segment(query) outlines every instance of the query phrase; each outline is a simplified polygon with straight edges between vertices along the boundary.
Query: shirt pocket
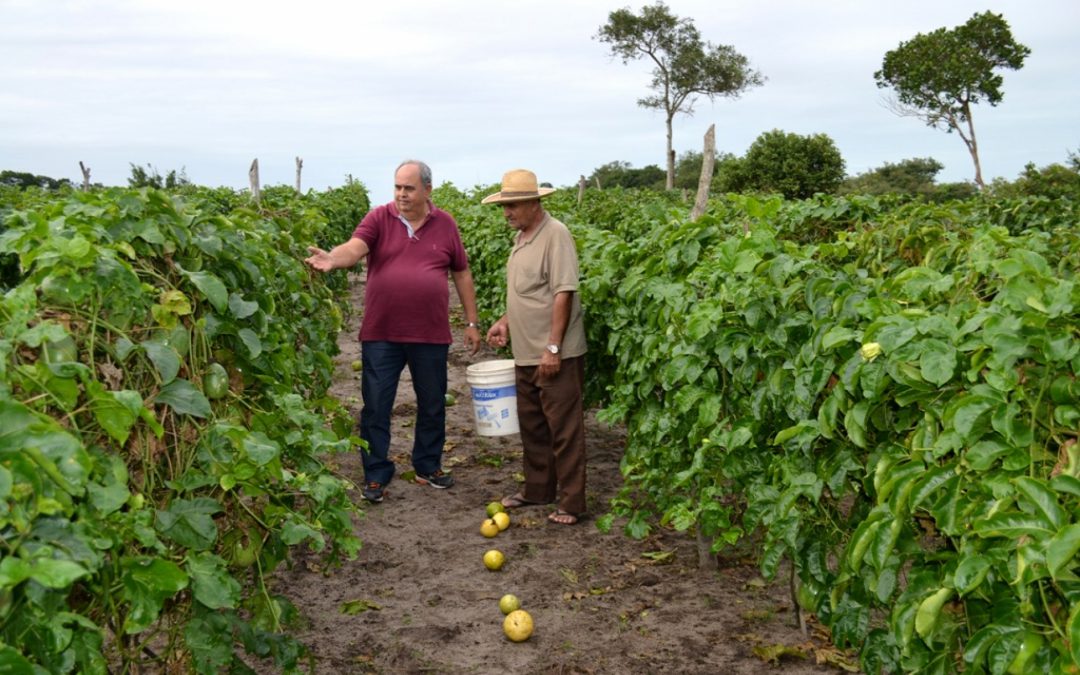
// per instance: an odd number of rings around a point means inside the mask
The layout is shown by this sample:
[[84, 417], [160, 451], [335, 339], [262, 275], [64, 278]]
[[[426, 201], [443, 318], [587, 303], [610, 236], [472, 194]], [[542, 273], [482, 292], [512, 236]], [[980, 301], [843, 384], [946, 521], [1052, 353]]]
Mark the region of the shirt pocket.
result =
[[524, 297], [539, 297], [543, 295], [548, 285], [546, 277], [540, 269], [527, 269], [519, 269], [515, 271], [513, 282], [514, 289], [517, 294]]

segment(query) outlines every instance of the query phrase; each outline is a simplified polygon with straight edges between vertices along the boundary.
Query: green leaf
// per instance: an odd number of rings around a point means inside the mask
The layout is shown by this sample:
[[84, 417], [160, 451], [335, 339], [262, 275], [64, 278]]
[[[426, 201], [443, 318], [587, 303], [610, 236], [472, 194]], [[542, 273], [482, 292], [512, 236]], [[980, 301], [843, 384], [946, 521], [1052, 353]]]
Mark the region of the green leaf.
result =
[[982, 663], [988, 650], [1004, 633], [1008, 632], [1009, 628], [996, 624], [992, 624], [979, 629], [973, 634], [971, 638], [965, 646], [963, 658], [968, 664], [978, 665]]
[[[889, 354], [893, 353], [901, 347], [908, 343], [918, 334], [915, 326], [908, 320], [902, 317], [890, 317], [891, 321], [872, 335], [873, 340], [879, 343], [884, 351]], [[870, 338], [869, 334], [864, 338]]]
[[962, 595], [966, 595], [976, 588], [984, 581], [991, 567], [991, 560], [986, 556], [978, 554], [964, 557], [956, 568], [954, 582], [957, 591]]
[[927, 470], [918, 479], [911, 492], [909, 509], [913, 511], [951, 477], [956, 474], [953, 466], [936, 466]]
[[30, 577], [32, 570], [30, 563], [20, 558], [8, 556], [0, 560], [0, 589], [13, 587], [21, 583]]
[[1057, 494], [1043, 481], [1024, 476], [1013, 480], [1019, 490], [1038, 510], [1055, 529], [1061, 528], [1065, 524], [1067, 517], [1064, 511], [1057, 501]]
[[1050, 487], [1054, 490], [1060, 493], [1071, 495], [1075, 497], [1080, 497], [1080, 479], [1070, 475], [1064, 474], [1060, 474], [1052, 478], [1050, 482]]
[[997, 407], [992, 417], [992, 426], [997, 431], [1010, 443], [1016, 447], [1027, 447], [1031, 445], [1033, 437], [1030, 420], [1025, 420], [1019, 404], [1015, 402], [1002, 404]]
[[130, 610], [125, 618], [123, 629], [125, 634], [134, 634], [143, 631], [155, 622], [165, 602], [188, 585], [188, 577], [179, 566], [172, 562], [156, 558], [145, 557], [129, 558], [121, 560], [123, 589], [122, 595]]
[[181, 273], [196, 286], [209, 301], [218, 313], [224, 313], [228, 308], [228, 291], [223, 282], [214, 274], [207, 272], [191, 272], [181, 269]]
[[209, 399], [188, 381], [184, 379], [176, 379], [168, 385], [162, 388], [156, 399], [157, 403], [168, 405], [177, 413], [190, 415], [194, 417], [203, 418], [210, 417], [211, 409]]
[[29, 660], [13, 647], [5, 644], [0, 644], [0, 671], [6, 675], [35, 675], [39, 672]]
[[953, 379], [957, 364], [956, 350], [950, 345], [939, 340], [929, 339], [922, 343], [922, 352], [919, 359], [921, 373], [924, 379], [937, 385], [941, 386]]
[[219, 612], [207, 609], [200, 610], [200, 605], [195, 605], [196, 610], [188, 622], [184, 634], [185, 643], [191, 650], [193, 660], [192, 671], [199, 673], [225, 673], [230, 672], [234, 657], [232, 643], [235, 618], [227, 612]]
[[997, 459], [1006, 455], [1011, 451], [1012, 447], [996, 439], [988, 439], [976, 443], [965, 451], [964, 458], [967, 464], [973, 469], [979, 472], [987, 472]]
[[161, 380], [162, 384], [170, 384], [176, 377], [180, 368], [180, 357], [174, 348], [158, 338], [139, 343], [144, 350], [156, 369]]
[[91, 574], [83, 565], [70, 560], [64, 560], [45, 558], [34, 559], [30, 578], [48, 588], [57, 589], [63, 589], [69, 587], [78, 579]]
[[1050, 540], [1047, 544], [1046, 555], [1046, 563], [1052, 577], [1056, 580], [1064, 572], [1068, 571], [1077, 564], [1076, 556], [1080, 549], [1080, 523], [1072, 523], [1060, 529]]
[[229, 574], [226, 563], [221, 557], [208, 553], [198, 553], [188, 558], [186, 567], [192, 582], [193, 593], [196, 600], [211, 609], [235, 608], [241, 597], [241, 584]]
[[823, 337], [822, 342], [822, 351], [828, 351], [840, 345], [859, 339], [859, 333], [849, 328], [842, 326], [835, 326], [827, 331]]
[[866, 419], [869, 409], [869, 402], [865, 401], [861, 401], [849, 409], [845, 414], [844, 423], [845, 428], [850, 439], [854, 444], [861, 448], [867, 448], [866, 433]]
[[239, 330], [237, 334], [247, 349], [249, 358], [256, 359], [262, 352], [263, 348], [260, 340], [255, 332], [248, 328], [244, 328]]
[[957, 402], [951, 408], [953, 425], [957, 432], [969, 443], [974, 442], [982, 435], [987, 423], [987, 413], [997, 405], [997, 401], [975, 395], [965, 397]]
[[91, 398], [89, 404], [96, 420], [109, 435], [121, 445], [126, 443], [131, 429], [143, 408], [143, 401], [138, 392], [132, 390], [108, 391], [98, 382], [91, 381], [86, 384], [86, 389]]
[[993, 515], [987, 518], [976, 520], [973, 526], [975, 532], [984, 537], [1004, 537], [1014, 539], [1026, 535], [1038, 538], [1046, 538], [1052, 535], [1055, 530], [1049, 521], [1043, 517], [1011, 511]]
[[323, 544], [323, 539], [321, 534], [307, 523], [295, 519], [291, 519], [284, 524], [281, 534], [282, 540], [287, 546], [293, 546], [306, 539], [311, 539], [320, 549]]
[[1070, 655], [1073, 663], [1080, 663], [1080, 603], [1072, 603], [1070, 614], [1067, 624], [1068, 640]]
[[255, 313], [259, 308], [258, 302], [254, 301], [245, 301], [241, 295], [236, 293], [230, 294], [228, 302], [229, 308], [234, 317], [238, 319], [244, 319]]
[[100, 483], [92, 482], [88, 484], [88, 493], [94, 507], [101, 513], [106, 515], [114, 512], [122, 507], [130, 497], [130, 492], [128, 488], [128, 474], [127, 467], [122, 458], [115, 454], [97, 457], [100, 467], [102, 478]]
[[218, 531], [212, 516], [222, 511], [222, 507], [216, 500], [200, 497], [192, 500], [177, 499], [165, 510], [156, 511], [155, 526], [161, 534], [185, 547], [197, 550], [204, 550], [210, 548], [216, 540]]
[[126, 337], [120, 336], [115, 343], [116, 356], [121, 361], [125, 361], [131, 352], [135, 350], [136, 346], [133, 342]]
[[246, 455], [258, 466], [264, 466], [279, 456], [281, 451], [279, 444], [269, 438], [262, 432], [253, 432], [243, 437], [242, 446]]
[[[11, 497], [14, 481], [12, 473], [0, 463], [0, 502], [8, 499]], [[0, 513], [1, 515], [4, 511], [3, 507], [0, 507]]]

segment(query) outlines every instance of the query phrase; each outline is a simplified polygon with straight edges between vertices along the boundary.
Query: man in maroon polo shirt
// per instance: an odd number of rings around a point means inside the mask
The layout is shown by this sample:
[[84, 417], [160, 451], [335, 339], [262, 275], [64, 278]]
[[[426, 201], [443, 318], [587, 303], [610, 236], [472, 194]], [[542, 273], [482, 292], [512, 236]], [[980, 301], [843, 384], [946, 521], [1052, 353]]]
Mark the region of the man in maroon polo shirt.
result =
[[447, 274], [452, 278], [466, 314], [465, 346], [475, 354], [480, 345], [474, 284], [455, 219], [431, 203], [432, 180], [430, 168], [422, 162], [407, 159], [395, 171], [394, 201], [369, 211], [348, 241], [327, 252], [312, 246], [306, 264], [321, 272], [352, 267], [367, 256], [368, 265], [363, 318], [359, 337], [362, 349], [362, 407], [359, 432], [367, 447], [362, 453], [365, 476], [364, 498], [373, 503], [381, 502], [396, 468], [388, 456], [390, 441], [390, 420], [400, 374], [407, 364], [413, 381], [417, 407], [412, 462], [417, 482], [443, 489], [453, 486], [453, 478], [440, 469], [445, 436], [445, 397], [447, 386], [447, 355], [452, 339], [449, 323], [449, 293]]

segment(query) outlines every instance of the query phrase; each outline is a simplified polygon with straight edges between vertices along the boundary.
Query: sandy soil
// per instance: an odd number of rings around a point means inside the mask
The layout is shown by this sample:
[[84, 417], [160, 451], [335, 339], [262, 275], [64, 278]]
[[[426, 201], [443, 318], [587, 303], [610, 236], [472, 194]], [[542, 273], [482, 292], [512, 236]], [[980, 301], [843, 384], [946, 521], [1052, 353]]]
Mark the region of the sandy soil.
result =
[[[512, 510], [510, 527], [491, 540], [479, 533], [486, 503], [517, 490], [521, 467], [520, 436], [482, 437], [475, 434], [466, 368], [470, 363], [498, 357], [486, 348], [473, 357], [461, 346], [460, 311], [455, 307], [456, 340], [450, 355], [449, 386], [459, 402], [448, 409], [445, 469], [452, 472], [457, 485], [445, 491], [409, 482], [414, 401], [407, 369], [403, 375], [394, 416], [392, 450], [399, 471], [383, 504], [368, 505], [356, 494], [366, 513], [356, 526], [364, 545], [357, 559], [337, 569], [321, 570], [314, 556], [301, 555], [275, 578], [276, 590], [292, 599], [306, 619], [299, 636], [317, 656], [317, 673], [763, 673], [835, 673], [841, 670], [818, 661], [842, 659], [810, 626], [809, 637], [800, 632], [785, 582], [765, 583], [750, 560], [739, 554], [720, 555], [719, 570], [699, 570], [696, 541], [677, 532], [663, 531], [643, 541], [630, 540], [619, 531], [604, 535], [594, 525], [620, 484], [619, 461], [625, 444], [622, 430], [588, 419], [588, 480], [590, 515], [574, 526], [550, 524], [545, 517], [551, 506]], [[359, 355], [356, 318], [341, 335], [335, 395], [359, 413], [359, 376], [349, 366]], [[515, 644], [504, 638], [498, 600], [504, 593], [516, 594], [536, 623], [530, 640]], [[332, 458], [339, 470], [359, 485], [363, 478], [359, 454]], [[492, 547], [504, 552], [507, 563], [495, 573], [484, 568], [481, 556]], [[354, 298], [362, 300], [362, 282], [353, 278]], [[783, 646], [791, 653], [768, 659]]]

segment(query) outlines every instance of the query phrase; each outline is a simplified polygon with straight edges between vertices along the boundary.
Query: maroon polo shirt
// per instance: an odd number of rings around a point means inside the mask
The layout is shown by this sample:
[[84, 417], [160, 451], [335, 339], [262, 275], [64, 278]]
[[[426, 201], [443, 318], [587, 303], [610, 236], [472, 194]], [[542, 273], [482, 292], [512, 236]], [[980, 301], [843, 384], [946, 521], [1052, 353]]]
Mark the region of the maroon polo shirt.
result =
[[385, 341], [438, 344], [452, 344], [452, 337], [449, 324], [449, 295], [448, 272], [467, 269], [468, 261], [457, 226], [452, 216], [428, 203], [430, 212], [422, 228], [411, 238], [395, 204], [391, 202], [374, 209], [366, 215], [354, 231], [353, 236], [362, 239], [369, 248], [363, 318], [359, 336], [361, 341]]

